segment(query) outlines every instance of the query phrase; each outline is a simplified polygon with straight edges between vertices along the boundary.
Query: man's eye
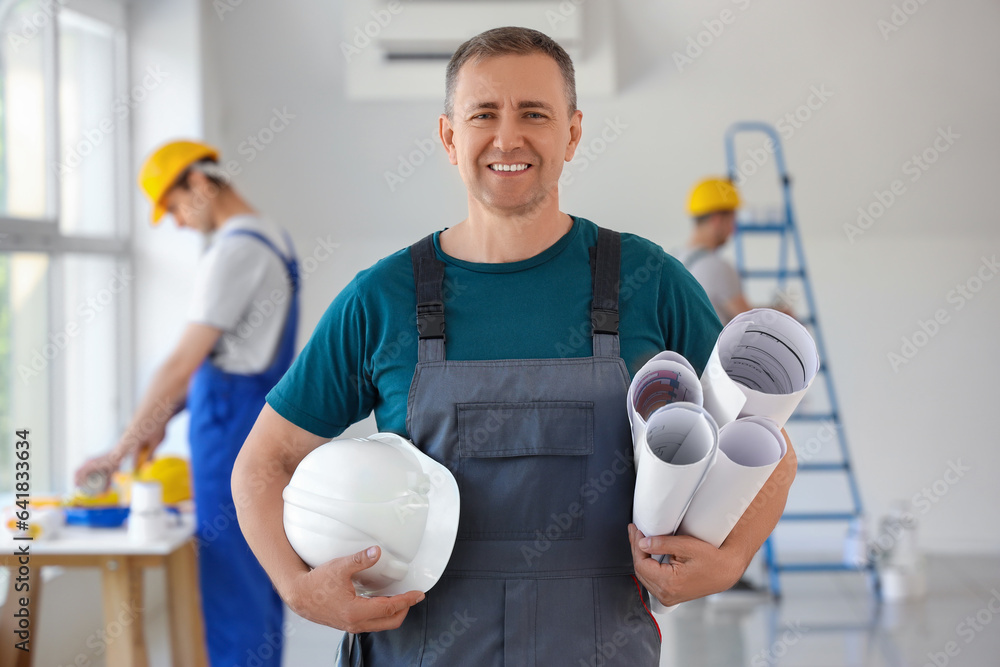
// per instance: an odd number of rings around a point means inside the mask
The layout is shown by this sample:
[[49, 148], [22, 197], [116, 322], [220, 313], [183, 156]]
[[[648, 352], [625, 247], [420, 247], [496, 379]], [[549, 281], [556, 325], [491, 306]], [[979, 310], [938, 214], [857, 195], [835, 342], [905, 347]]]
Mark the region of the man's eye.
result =
[[528, 117], [535, 118], [544, 118], [543, 114], [542, 114], [538, 112], [528, 112], [530, 113], [526, 114]]
[[487, 113], [481, 113], [483, 114], [478, 114], [474, 116], [473, 115], [473, 120], [476, 120], [485, 119], [491, 116], [491, 114]]

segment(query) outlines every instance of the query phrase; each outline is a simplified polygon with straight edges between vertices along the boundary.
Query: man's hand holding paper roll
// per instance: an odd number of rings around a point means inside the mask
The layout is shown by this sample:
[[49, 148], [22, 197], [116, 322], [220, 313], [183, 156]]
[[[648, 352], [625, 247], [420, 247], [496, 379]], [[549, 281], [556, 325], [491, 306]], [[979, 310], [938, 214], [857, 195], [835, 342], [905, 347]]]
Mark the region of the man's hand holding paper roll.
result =
[[[636, 576], [654, 598], [667, 607], [726, 590], [733, 586], [746, 568], [747, 563], [744, 554], [725, 547], [718, 549], [708, 543], [689, 536], [661, 536], [647, 537], [633, 524], [629, 524], [628, 528]], [[655, 557], [665, 554], [671, 555], [661, 565]]]

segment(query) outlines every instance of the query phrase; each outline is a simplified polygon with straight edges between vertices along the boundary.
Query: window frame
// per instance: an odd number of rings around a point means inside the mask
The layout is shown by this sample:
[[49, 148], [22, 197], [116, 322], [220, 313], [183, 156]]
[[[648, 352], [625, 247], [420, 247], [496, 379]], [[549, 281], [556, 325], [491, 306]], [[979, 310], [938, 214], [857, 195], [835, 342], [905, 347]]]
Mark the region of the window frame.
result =
[[[55, 168], [63, 151], [60, 134], [59, 51], [60, 14], [67, 11], [107, 24], [113, 31], [113, 82], [114, 100], [127, 95], [129, 79], [129, 60], [126, 6], [117, 0], [63, 0], [53, 3], [35, 0], [53, 11], [44, 32], [44, 45], [46, 166], [46, 218], [26, 218], [0, 214], [0, 254], [39, 253], [49, 256], [47, 327], [48, 332], [58, 331], [66, 322], [63, 257], [70, 254], [110, 259], [131, 272], [133, 261], [130, 228], [133, 183], [131, 159], [130, 122], [116, 123], [113, 133], [115, 144], [113, 173], [114, 219], [111, 232], [101, 236], [63, 233], [59, 227], [62, 219], [60, 178]], [[70, 475], [67, 464], [75, 434], [67, 433], [66, 418], [68, 409], [65, 362], [55, 362], [46, 367], [49, 383], [49, 424], [50, 442], [32, 444], [48, 448], [49, 469], [37, 475], [40, 480], [47, 478], [53, 491], [59, 490]], [[123, 430], [132, 407], [134, 339], [132, 321], [134, 290], [129, 290], [116, 302], [114, 327], [118, 351], [113, 360], [117, 396], [115, 420], [119, 431]]]

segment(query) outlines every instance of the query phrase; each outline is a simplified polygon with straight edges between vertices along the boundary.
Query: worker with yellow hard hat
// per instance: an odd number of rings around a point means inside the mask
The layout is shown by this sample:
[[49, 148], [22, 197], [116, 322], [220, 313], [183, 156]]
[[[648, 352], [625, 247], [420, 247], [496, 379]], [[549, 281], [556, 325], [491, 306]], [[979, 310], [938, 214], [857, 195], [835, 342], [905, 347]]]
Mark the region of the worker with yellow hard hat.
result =
[[736, 212], [742, 203], [736, 188], [728, 178], [710, 177], [699, 181], [691, 191], [688, 199], [687, 210], [694, 222], [694, 228], [686, 245], [673, 253], [704, 288], [721, 322], [725, 324], [737, 315], [753, 308], [747, 301], [742, 290], [740, 278], [734, 266], [718, 252], [732, 235], [735, 229]]
[[[199, 263], [185, 328], [175, 348], [156, 372], [123, 436], [110, 452], [89, 460], [75, 473], [78, 485], [97, 472], [108, 479], [127, 457], [148, 458], [163, 439], [168, 421], [186, 406], [190, 414], [191, 469], [199, 540], [199, 570], [208, 654], [212, 665], [243, 664], [251, 654], [259, 665], [280, 666], [282, 643], [282, 604], [267, 575], [247, 545], [236, 520], [230, 482], [235, 459], [264, 402], [265, 395], [282, 376], [293, 360], [298, 313], [298, 268], [290, 238], [282, 228], [259, 215], [234, 188], [221, 164], [218, 150], [199, 141], [171, 141], [152, 152], [140, 170], [138, 183], [152, 204], [151, 224], [157, 225], [168, 213], [180, 228], [191, 228], [210, 237], [210, 242]], [[173, 464], [161, 464], [158, 474], [175, 476], [182, 471]]]

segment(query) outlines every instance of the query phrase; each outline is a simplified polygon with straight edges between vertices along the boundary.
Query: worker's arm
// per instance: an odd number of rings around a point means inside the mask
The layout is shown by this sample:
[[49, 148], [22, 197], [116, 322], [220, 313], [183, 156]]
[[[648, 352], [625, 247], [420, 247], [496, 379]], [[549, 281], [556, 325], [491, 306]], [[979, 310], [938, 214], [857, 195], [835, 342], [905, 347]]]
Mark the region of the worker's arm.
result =
[[[735, 297], [723, 304], [723, 308], [729, 319], [733, 319], [738, 315], [753, 309], [755, 307], [747, 302], [743, 294], [739, 293]], [[769, 306], [760, 306], [763, 308], [771, 308], [794, 318], [795, 314], [789, 303], [781, 301], [775, 301], [777, 302]]]
[[293, 611], [310, 621], [355, 633], [394, 629], [401, 625], [410, 607], [425, 598], [423, 592], [413, 591], [390, 597], [363, 598], [357, 595], [351, 581], [352, 575], [375, 564], [381, 554], [376, 547], [330, 561], [312, 570], [293, 550], [284, 533], [282, 492], [300, 461], [311, 451], [327, 441], [289, 422], [265, 404], [235, 463], [232, 480], [233, 497], [240, 527], [247, 542], [272, 581], [278, 593]]
[[[788, 446], [786, 453], [720, 548], [690, 536], [665, 536], [645, 537], [633, 523], [628, 527], [636, 575], [654, 597], [668, 606], [726, 590], [734, 585], [749, 565], [753, 557], [775, 527], [784, 509], [789, 489], [797, 471], [797, 459], [788, 437], [783, 431]], [[670, 554], [670, 560], [661, 564], [651, 556]]]
[[128, 426], [112, 451], [104, 455], [91, 459], [78, 469], [74, 480], [80, 486], [91, 472], [99, 471], [111, 475], [128, 455], [142, 451], [148, 456], [163, 439], [167, 422], [184, 406], [188, 384], [192, 376], [214, 347], [222, 332], [219, 328], [197, 323], [187, 325], [176, 347], [156, 372]]

